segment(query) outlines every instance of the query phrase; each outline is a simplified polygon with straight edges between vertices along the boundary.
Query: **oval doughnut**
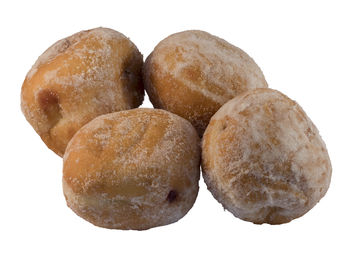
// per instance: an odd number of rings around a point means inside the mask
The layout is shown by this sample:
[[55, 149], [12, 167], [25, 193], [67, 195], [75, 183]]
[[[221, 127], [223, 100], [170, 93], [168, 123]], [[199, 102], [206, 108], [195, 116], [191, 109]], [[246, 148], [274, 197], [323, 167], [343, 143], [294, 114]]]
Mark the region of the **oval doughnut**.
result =
[[173, 34], [161, 41], [147, 59], [144, 65], [144, 82], [146, 90], [152, 103], [155, 107], [167, 110], [185, 118], [191, 122], [197, 130], [201, 137], [211, 117], [224, 103], [245, 91], [261, 87], [267, 87], [263, 73], [253, 60], [242, 50], [217, 37], [205, 32], [192, 30]]
[[260, 224], [264, 223], [277, 224], [285, 223], [301, 216], [310, 210], [326, 193], [330, 183], [332, 168], [325, 144], [321, 138], [317, 129], [299, 105], [280, 92], [270, 89], [257, 89], [242, 94], [226, 103], [212, 118], [203, 138], [202, 164], [204, 180], [215, 198], [228, 210], [241, 219]]
[[76, 131], [85, 124], [97, 116], [108, 113], [138, 107], [143, 101], [144, 91], [142, 80], [142, 68], [143, 60], [141, 54], [133, 43], [121, 33], [108, 28], [97, 28], [92, 30], [82, 31], [55, 43], [41, 55], [28, 73], [22, 86], [21, 99], [21, 108], [26, 118], [48, 147], [60, 156], [64, 153], [67, 144]]
[[157, 109], [134, 109], [100, 116], [90, 122], [78, 131], [69, 144], [64, 157], [63, 180], [63, 190], [69, 207], [77, 214], [97, 226], [116, 229], [129, 229], [142, 230], [175, 222], [184, 216], [194, 204], [198, 191], [200, 152], [199, 138], [193, 126], [186, 120], [169, 112]]

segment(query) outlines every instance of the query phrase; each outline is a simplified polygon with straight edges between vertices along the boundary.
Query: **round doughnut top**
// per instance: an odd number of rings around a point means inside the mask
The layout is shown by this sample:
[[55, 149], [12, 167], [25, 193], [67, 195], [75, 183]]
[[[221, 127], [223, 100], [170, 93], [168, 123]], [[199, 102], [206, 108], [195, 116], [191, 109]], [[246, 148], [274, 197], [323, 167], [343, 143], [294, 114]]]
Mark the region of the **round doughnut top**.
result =
[[186, 120], [169, 112], [162, 110], [141, 108], [113, 113], [97, 117], [79, 130], [69, 143], [64, 158], [63, 183], [68, 205], [79, 215], [96, 225], [109, 228], [134, 229], [145, 229], [175, 222], [185, 215], [192, 206], [196, 198], [198, 190], [200, 155], [200, 149], [199, 138], [193, 126]]
[[226, 103], [212, 118], [203, 138], [203, 147], [202, 162], [204, 178], [214, 196], [230, 211], [239, 218], [257, 223], [263, 223], [278, 224], [287, 222], [302, 215], [312, 208], [325, 194], [329, 186], [331, 177], [331, 165], [325, 144], [322, 140], [317, 129], [299, 105], [280, 92], [270, 89], [257, 89], [242, 94]]
[[226, 102], [244, 91], [260, 87], [267, 87], [263, 73], [253, 60], [242, 50], [221, 39], [206, 32], [193, 30], [173, 34], [159, 43], [146, 61], [144, 75], [146, 89], [152, 102], [156, 107], [165, 109], [177, 114], [189, 120], [197, 129], [202, 134], [212, 115]]
[[136, 47], [129, 39], [119, 32], [106, 28], [97, 28], [91, 30], [83, 31], [61, 40], [54, 44], [41, 55], [28, 73], [22, 87], [21, 100], [21, 108], [26, 118], [45, 142], [48, 147], [58, 154], [62, 156], [69, 140], [80, 127], [97, 116], [103, 114], [137, 107], [142, 103], [144, 92], [142, 81], [142, 67], [143, 61], [142, 56]]

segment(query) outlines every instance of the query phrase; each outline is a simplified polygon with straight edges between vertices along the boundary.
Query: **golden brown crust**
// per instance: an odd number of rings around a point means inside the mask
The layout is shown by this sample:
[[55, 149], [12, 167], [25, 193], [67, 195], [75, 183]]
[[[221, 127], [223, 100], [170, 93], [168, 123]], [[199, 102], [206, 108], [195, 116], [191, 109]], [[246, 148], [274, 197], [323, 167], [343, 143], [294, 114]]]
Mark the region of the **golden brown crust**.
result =
[[91, 30], [83, 31], [59, 41], [53, 45], [41, 55], [28, 73], [22, 87], [21, 98], [21, 107], [26, 118], [50, 149], [62, 157], [69, 140], [79, 128], [97, 116], [103, 114], [137, 107], [142, 103], [144, 93], [141, 74], [143, 61], [142, 56], [133, 43], [119, 32], [105, 28], [97, 28]]
[[186, 31], [179, 33], [173, 34], [162, 41], [157, 45], [151, 55], [147, 59], [144, 66], [144, 79], [145, 87], [151, 101], [155, 107], [165, 109], [183, 117], [191, 122], [195, 127], [201, 137], [211, 117], [226, 101], [247, 90], [259, 87], [267, 87], [267, 84], [261, 71], [254, 61], [244, 52], [238, 48], [219, 38], [202, 31]]
[[257, 223], [282, 224], [301, 216], [311, 209], [325, 194], [329, 186], [332, 168], [326, 147], [319, 134], [317, 129], [298, 104], [279, 92], [271, 89], [257, 89], [245, 93], [226, 103], [212, 118], [203, 138], [202, 150], [202, 164], [204, 180], [215, 198], [228, 210], [241, 219]]
[[98, 226], [110, 228], [127, 229], [136, 229], [140, 230], [168, 224], [176, 221], [185, 215], [192, 206], [197, 196], [199, 175], [200, 151], [199, 138], [195, 130], [188, 121], [169, 112], [152, 109], [134, 109], [100, 116], [90, 122], [78, 131], [69, 143], [64, 158], [63, 181], [64, 191], [68, 205], [80, 216]]

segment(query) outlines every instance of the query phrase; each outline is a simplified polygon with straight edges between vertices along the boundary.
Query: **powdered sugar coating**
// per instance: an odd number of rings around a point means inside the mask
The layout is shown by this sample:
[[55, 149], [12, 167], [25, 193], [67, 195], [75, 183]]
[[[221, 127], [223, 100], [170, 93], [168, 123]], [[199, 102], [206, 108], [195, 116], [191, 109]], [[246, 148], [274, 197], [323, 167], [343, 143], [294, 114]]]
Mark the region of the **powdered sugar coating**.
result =
[[141, 73], [143, 61], [142, 56], [135, 46], [130, 40], [120, 33], [111, 29], [103, 28], [94, 29], [80, 32], [57, 42], [48, 49], [41, 55], [28, 73], [22, 87], [21, 102], [22, 111], [27, 119], [50, 149], [62, 156], [69, 140], [80, 127], [98, 115], [137, 107], [142, 103], [144, 94]]
[[217, 200], [227, 209], [239, 218], [256, 223], [264, 223], [277, 224], [284, 223], [301, 216], [311, 209], [327, 192], [330, 182], [332, 169], [326, 147], [319, 134], [317, 129], [298, 104], [279, 92], [271, 89], [258, 89], [245, 93], [226, 103], [213, 117], [204, 135], [202, 147], [202, 159], [203, 175], [209, 189]]
[[151, 100], [155, 107], [165, 109], [177, 114], [189, 120], [196, 128], [201, 136], [202, 135], [212, 115], [226, 102], [244, 91], [260, 87], [268, 87], [263, 74], [252, 58], [240, 49], [217, 37], [205, 32], [192, 30], [178, 33], [169, 36], [158, 44], [150, 56], [146, 59], [144, 74], [145, 86]]
[[199, 138], [193, 126], [187, 121], [178, 116], [162, 110], [148, 109], [135, 109], [104, 115], [96, 118], [79, 130], [70, 142], [64, 155], [63, 186], [68, 205], [80, 216], [98, 226], [110, 228], [142, 230], [175, 222], [184, 216], [192, 206], [196, 198], [198, 191], [200, 152]]

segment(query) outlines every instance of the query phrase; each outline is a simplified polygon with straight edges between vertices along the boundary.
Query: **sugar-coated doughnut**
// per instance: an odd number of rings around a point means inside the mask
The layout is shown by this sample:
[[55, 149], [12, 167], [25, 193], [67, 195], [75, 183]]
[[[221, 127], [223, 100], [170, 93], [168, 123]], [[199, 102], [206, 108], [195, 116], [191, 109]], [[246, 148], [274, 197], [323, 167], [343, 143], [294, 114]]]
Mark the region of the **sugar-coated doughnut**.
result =
[[267, 86], [263, 73], [253, 60], [245, 52], [223, 40], [206, 32], [192, 30], [174, 34], [161, 41], [147, 59], [144, 66], [144, 82], [146, 90], [152, 103], [155, 107], [164, 109], [183, 117], [191, 122], [197, 130], [201, 137], [213, 114], [226, 102], [242, 92], [252, 89]]
[[144, 91], [142, 80], [142, 71], [143, 57], [134, 44], [121, 33], [107, 28], [97, 28], [92, 30], [82, 31], [55, 43], [40, 56], [27, 75], [22, 87], [21, 100], [21, 108], [26, 118], [49, 148], [59, 155], [62, 156], [69, 141], [76, 131], [85, 124], [97, 116], [108, 113], [138, 107], [143, 101]]
[[311, 209], [326, 193], [330, 183], [332, 168], [325, 144], [322, 140], [317, 129], [299, 105], [280, 92], [270, 89], [257, 89], [242, 94], [226, 103], [212, 118], [204, 134], [202, 146], [202, 164], [204, 180], [215, 198], [228, 210], [233, 213], [236, 217], [259, 224], [263, 223], [278, 224], [285, 223], [301, 216]]
[[198, 191], [200, 156], [200, 149], [199, 138], [193, 126], [186, 120], [167, 111], [156, 109], [133, 109], [99, 116], [80, 129], [70, 141], [64, 156], [63, 179], [63, 189], [68, 206], [78, 215], [97, 226], [115, 229], [129, 229], [142, 230], [175, 222], [184, 216], [194, 204]]

